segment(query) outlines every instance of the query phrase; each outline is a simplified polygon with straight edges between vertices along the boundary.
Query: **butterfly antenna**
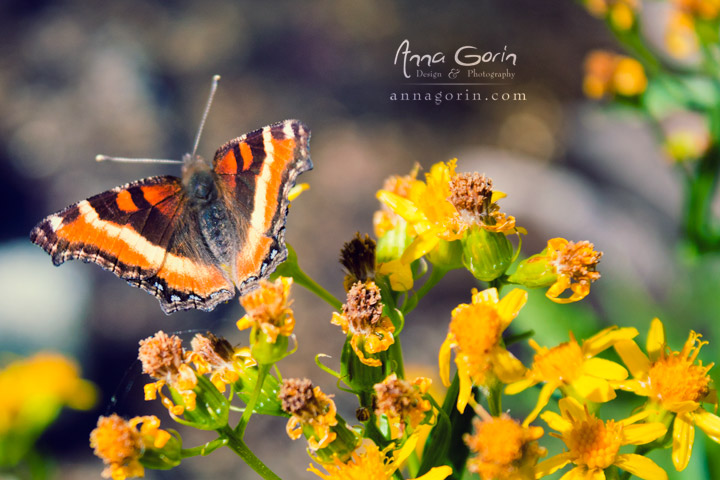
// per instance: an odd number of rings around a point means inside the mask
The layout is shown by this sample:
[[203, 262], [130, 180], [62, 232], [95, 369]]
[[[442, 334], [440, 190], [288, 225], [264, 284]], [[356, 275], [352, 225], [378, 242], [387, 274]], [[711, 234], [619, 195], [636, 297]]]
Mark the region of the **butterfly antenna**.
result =
[[212, 79], [211, 89], [206, 105], [195, 140], [194, 145], [192, 152], [192, 157], [195, 157], [196, 152], [198, 147], [201, 135], [213, 100], [220, 79], [220, 75], [214, 75]]
[[95, 157], [97, 162], [108, 161], [114, 162], [129, 163], [150, 163], [173, 164], [180, 164], [184, 163], [180, 160], [168, 159], [139, 158], [115, 157], [100, 154]]

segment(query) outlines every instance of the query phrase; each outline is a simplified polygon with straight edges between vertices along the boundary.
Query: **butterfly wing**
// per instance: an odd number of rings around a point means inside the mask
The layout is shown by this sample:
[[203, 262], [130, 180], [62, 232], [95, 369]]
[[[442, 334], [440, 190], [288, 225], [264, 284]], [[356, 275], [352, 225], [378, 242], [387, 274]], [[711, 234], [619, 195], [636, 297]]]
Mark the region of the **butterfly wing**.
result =
[[157, 176], [129, 183], [84, 200], [44, 219], [31, 231], [30, 240], [50, 254], [56, 266], [68, 260], [77, 259], [98, 264], [134, 286], [142, 288], [158, 298], [164, 312], [169, 313], [180, 309], [197, 308], [210, 310], [219, 303], [233, 297], [235, 291], [232, 282], [222, 270], [207, 260], [209, 256], [198, 249], [190, 240], [192, 228], [185, 221], [185, 193], [179, 178], [168, 176]]
[[271, 274], [287, 257], [284, 235], [289, 203], [288, 195], [299, 174], [312, 168], [309, 150], [310, 130], [298, 120], [286, 120], [252, 132], [232, 140], [219, 148], [215, 155], [213, 165], [218, 187], [234, 215], [241, 246], [232, 265], [233, 280], [241, 295], [254, 288], [258, 280]]

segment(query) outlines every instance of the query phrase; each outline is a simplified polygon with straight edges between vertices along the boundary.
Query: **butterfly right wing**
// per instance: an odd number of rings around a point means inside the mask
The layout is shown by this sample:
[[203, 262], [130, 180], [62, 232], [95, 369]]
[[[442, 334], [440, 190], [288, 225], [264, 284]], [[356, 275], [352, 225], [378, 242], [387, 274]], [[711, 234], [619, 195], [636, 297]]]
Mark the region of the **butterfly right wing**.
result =
[[77, 258], [98, 264], [134, 286], [141, 288], [156, 296], [164, 312], [169, 313], [182, 309], [196, 308], [211, 310], [216, 304], [234, 297], [234, 286], [225, 273], [215, 265], [195, 242], [191, 226], [185, 219], [185, 194], [179, 178], [168, 176], [159, 176], [136, 181], [99, 194], [45, 218], [31, 232], [30, 239], [50, 254], [55, 265]]

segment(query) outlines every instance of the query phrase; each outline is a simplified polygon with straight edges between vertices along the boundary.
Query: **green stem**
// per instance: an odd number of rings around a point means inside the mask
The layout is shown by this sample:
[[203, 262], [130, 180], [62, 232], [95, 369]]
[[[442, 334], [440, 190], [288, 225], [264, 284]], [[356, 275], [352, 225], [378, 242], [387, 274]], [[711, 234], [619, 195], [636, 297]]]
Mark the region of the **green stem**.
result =
[[316, 282], [298, 267], [293, 277], [293, 280], [313, 293], [330, 305], [334, 310], [341, 311], [342, 309], [342, 303], [329, 292]]
[[280, 477], [271, 470], [252, 452], [242, 440], [240, 436], [228, 426], [227, 426], [217, 431], [227, 439], [227, 446], [242, 458], [244, 462], [263, 478], [267, 480], [281, 480]]
[[241, 441], [244, 437], [244, 432], [246, 428], [262, 390], [263, 384], [267, 375], [272, 367], [272, 364], [262, 364], [258, 366], [258, 374], [255, 387], [251, 396], [246, 406], [242, 416], [234, 432]]
[[388, 351], [388, 359], [391, 363], [391, 367], [392, 371], [396, 373], [399, 378], [404, 379], [405, 377], [403, 358], [401, 342], [399, 336], [395, 336], [394, 343], [389, 346]]
[[495, 417], [499, 416], [502, 412], [502, 384], [497, 380], [489, 389], [489, 393], [487, 398], [488, 404], [488, 409], [490, 414]]
[[686, 188], [687, 197], [685, 215], [685, 231], [690, 240], [696, 245], [700, 252], [718, 249], [718, 239], [712, 227], [712, 200], [717, 188], [717, 177], [720, 164], [720, 151], [715, 147], [702, 158], [695, 172], [690, 178]]
[[220, 437], [203, 445], [198, 446], [185, 449], [181, 449], [181, 457], [186, 458], [200, 455], [205, 456], [219, 448], [228, 444], [228, 439], [224, 437]]
[[403, 314], [406, 315], [412, 311], [423, 297], [444, 277], [448, 270], [434, 266], [433, 267], [430, 276], [425, 282], [406, 302], [403, 306], [402, 309]]

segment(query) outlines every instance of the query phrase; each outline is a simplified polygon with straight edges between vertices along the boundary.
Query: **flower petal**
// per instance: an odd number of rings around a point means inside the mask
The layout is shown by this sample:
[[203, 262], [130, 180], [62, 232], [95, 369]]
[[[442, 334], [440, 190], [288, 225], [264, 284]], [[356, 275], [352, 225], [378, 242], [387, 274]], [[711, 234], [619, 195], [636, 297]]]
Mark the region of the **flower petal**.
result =
[[442, 383], [446, 387], [450, 386], [449, 371], [450, 367], [451, 345], [452, 339], [449, 333], [445, 340], [442, 344], [439, 353], [439, 371]]
[[565, 452], [545, 460], [537, 464], [535, 468], [536, 478], [539, 478], [553, 473], [567, 465], [572, 460], [568, 452]]
[[542, 420], [546, 422], [549, 427], [559, 432], [563, 433], [572, 429], [572, 423], [568, 420], [564, 418], [560, 415], [554, 412], [550, 411], [545, 411], [541, 416]]
[[502, 298], [497, 305], [497, 312], [502, 321], [502, 329], [504, 330], [517, 315], [528, 299], [528, 294], [524, 289], [515, 288]]
[[376, 193], [376, 197], [398, 215], [410, 223], [418, 223], [423, 221], [427, 221], [425, 214], [411, 201], [394, 193], [385, 190], [381, 190]]
[[404, 263], [409, 264], [432, 250], [439, 243], [439, 239], [432, 231], [428, 231], [417, 236], [402, 254], [401, 261]]
[[705, 409], [700, 409], [693, 414], [695, 425], [701, 429], [716, 442], [717, 442], [720, 437], [720, 417], [704, 410]]
[[571, 384], [578, 394], [584, 398], [593, 402], [603, 403], [611, 400], [616, 397], [615, 391], [607, 380], [587, 375], [582, 375]]
[[502, 383], [510, 383], [522, 378], [526, 370], [525, 366], [515, 357], [509, 352], [503, 348], [498, 347], [493, 350], [491, 358], [493, 366], [493, 370]]
[[460, 385], [457, 402], [458, 412], [463, 413], [472, 393], [472, 381], [469, 375], [467, 366], [456, 357], [456, 363], [458, 367], [457, 371]]
[[563, 417], [568, 419], [572, 419], [576, 422], [587, 418], [587, 413], [585, 407], [579, 403], [579, 401], [574, 398], [570, 397], [566, 397], [559, 400], [558, 404], [562, 413]]
[[414, 480], [443, 480], [453, 473], [452, 467], [446, 465], [445, 466], [435, 467], [420, 477], [418, 477]]
[[521, 392], [533, 386], [539, 382], [532, 377], [528, 377], [512, 383], [506, 386], [505, 393], [509, 395], [513, 395]]
[[609, 327], [597, 333], [583, 342], [582, 349], [585, 354], [589, 356], [594, 356], [622, 340], [629, 340], [638, 335], [637, 329], [631, 327], [629, 328], [625, 328]]
[[392, 290], [399, 292], [407, 291], [413, 288], [413, 278], [411, 266], [410, 264], [404, 263], [398, 259], [379, 264], [378, 273], [383, 275], [387, 275], [390, 281]]
[[630, 340], [622, 340], [616, 343], [615, 343], [613, 347], [629, 370], [633, 377], [638, 378], [642, 378], [646, 376], [649, 370], [651, 364], [648, 358], [640, 349], [634, 341]]
[[583, 370], [585, 373], [609, 380], [623, 380], [627, 378], [628, 374], [627, 370], [623, 367], [615, 362], [605, 359], [597, 357], [594, 357], [587, 360], [583, 363]]
[[658, 318], [654, 318], [651, 323], [650, 329], [648, 334], [646, 346], [646, 351], [648, 352], [649, 358], [653, 361], [659, 358], [665, 347], [666, 343], [666, 339], [664, 330], [664, 326]]
[[672, 459], [675, 467], [677, 471], [682, 471], [687, 467], [692, 451], [694, 440], [694, 425], [690, 422], [686, 416], [682, 414], [678, 414], [675, 418], [673, 428]]
[[654, 462], [648, 458], [637, 454], [621, 454], [616, 458], [615, 465], [620, 468], [640, 478], [647, 480], [667, 480], [668, 476], [666, 472]]
[[558, 386], [557, 384], [552, 382], [547, 382], [542, 388], [540, 392], [536, 406], [530, 413], [526, 419], [523, 423], [523, 426], [528, 426], [536, 418], [539, 413], [547, 404], [551, 396], [554, 391]]
[[623, 429], [623, 434], [625, 438], [623, 444], [639, 445], [648, 443], [657, 439], [665, 435], [667, 428], [665, 425], [659, 422], [653, 422], [649, 423], [626, 425]]

